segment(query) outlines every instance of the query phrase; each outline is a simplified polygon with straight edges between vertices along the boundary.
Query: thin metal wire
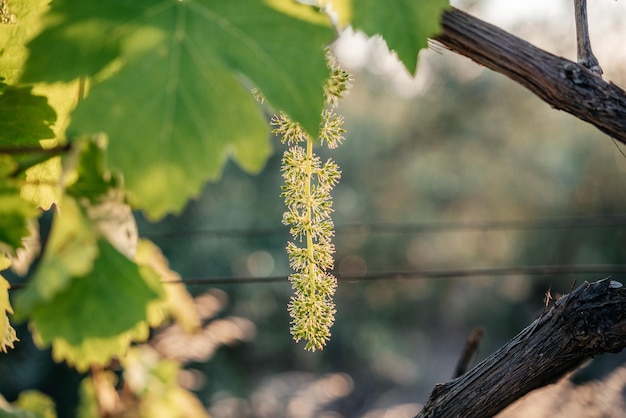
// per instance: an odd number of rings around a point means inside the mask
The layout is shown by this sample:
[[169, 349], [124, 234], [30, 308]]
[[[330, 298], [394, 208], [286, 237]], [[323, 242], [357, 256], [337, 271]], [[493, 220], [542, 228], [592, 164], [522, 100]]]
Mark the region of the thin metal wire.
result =
[[[495, 268], [457, 269], [441, 269], [405, 271], [391, 271], [369, 272], [362, 274], [343, 274], [339, 272], [332, 272], [338, 280], [344, 282], [355, 282], [381, 280], [420, 279], [445, 279], [475, 277], [524, 275], [529, 276], [544, 276], [594, 274], [608, 275], [615, 274], [626, 274], [626, 264], [604, 264], [592, 265], [552, 265], [514, 266]], [[209, 286], [269, 283], [283, 282], [288, 283], [288, 275], [278, 275], [263, 277], [222, 277], [188, 278], [177, 281], [163, 281], [164, 284], [182, 284], [190, 286]], [[11, 290], [21, 289], [29, 285], [27, 283], [12, 283]]]
[[[463, 230], [473, 231], [502, 230], [544, 230], [586, 228], [600, 228], [626, 226], [626, 214], [613, 214], [527, 220], [481, 221], [457, 222], [407, 223], [359, 223], [336, 226], [337, 234], [358, 234], [381, 233], [404, 234], [439, 233]], [[495, 268], [400, 271], [371, 272], [358, 275], [342, 274], [338, 272], [332, 272], [341, 281], [368, 281], [375, 280], [455, 278], [484, 276], [537, 275], [553, 276], [561, 274], [605, 274], [626, 273], [626, 265], [612, 264], [610, 265], [557, 265], [519, 266]], [[188, 239], [197, 236], [206, 236], [210, 238], [245, 238], [275, 236], [287, 234], [288, 229], [286, 227], [243, 229], [202, 229], [161, 234], [147, 234], [143, 236], [156, 240]], [[178, 281], [163, 283], [182, 284], [193, 286], [204, 285], [209, 286], [259, 283], [288, 282], [288, 275], [263, 277], [223, 277], [189, 278]], [[26, 287], [27, 283], [13, 283], [12, 290]]]
[[[407, 279], [443, 279], [488, 276], [507, 276], [516, 275], [539, 276], [552, 276], [564, 274], [576, 275], [583, 274], [603, 274], [608, 275], [613, 274], [626, 273], [626, 265], [618, 264], [608, 265], [553, 265], [519, 266], [496, 268], [462, 269], [423, 270], [407, 271], [392, 271], [370, 272], [362, 274], [342, 274], [338, 272], [333, 272], [339, 281], [346, 282]], [[163, 283], [194, 285], [216, 285], [287, 282], [289, 276], [269, 276], [267, 277], [226, 277], [204, 278], [188, 278], [181, 281], [172, 281]]]
[[[335, 229], [337, 234], [354, 235], [360, 235], [372, 233], [416, 234], [431, 233], [439, 233], [464, 230], [469, 231], [514, 230], [543, 230], [566, 229], [599, 228], [626, 226], [626, 214], [613, 214], [609, 215], [580, 216], [557, 218], [549, 218], [529, 220], [477, 221], [455, 222], [397, 223], [360, 223], [336, 225]], [[240, 229], [227, 228], [201, 229], [160, 233], [153, 233], [142, 235], [156, 241], [204, 238], [210, 239], [221, 238], [261, 238], [284, 235], [288, 235], [288, 227], [275, 227]]]

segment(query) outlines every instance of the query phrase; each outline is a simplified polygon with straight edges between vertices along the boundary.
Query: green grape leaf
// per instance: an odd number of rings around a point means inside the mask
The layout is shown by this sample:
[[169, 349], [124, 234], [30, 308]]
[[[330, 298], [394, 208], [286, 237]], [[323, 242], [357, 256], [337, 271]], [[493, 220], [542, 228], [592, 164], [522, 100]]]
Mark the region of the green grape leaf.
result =
[[8, 12], [13, 15], [15, 19], [13, 24], [0, 24], [0, 77], [10, 84], [16, 83], [20, 76], [23, 69], [23, 65], [27, 58], [28, 52], [25, 46], [27, 41], [35, 35], [41, 28], [41, 15], [47, 12], [49, 0], [10, 0], [8, 3], [4, 2], [8, 8]]
[[411, 74], [415, 74], [417, 66], [417, 56], [420, 49], [427, 47], [428, 38], [437, 34], [440, 29], [440, 15], [443, 9], [449, 6], [449, 0], [387, 0], [383, 2], [379, 0], [360, 0], [352, 2], [352, 24], [355, 29], [363, 30], [367, 35], [372, 36], [379, 34], [385, 39], [389, 48], [396, 51], [400, 60], [406, 67]]
[[[93, 379], [93, 376], [87, 376], [81, 381], [79, 389], [79, 403], [76, 409], [76, 416], [80, 418], [100, 418], [100, 409], [98, 401], [98, 396]], [[109, 373], [113, 374], [114, 373], [107, 370], [103, 370], [102, 374]]]
[[0, 396], [0, 418], [57, 418], [54, 401], [46, 395], [36, 390], [21, 391], [17, 400], [9, 405], [4, 405], [2, 396]]
[[70, 198], [65, 198], [61, 203], [62, 213], [56, 213], [48, 242], [40, 264], [27, 287], [16, 295], [14, 302], [17, 320], [20, 321], [30, 314], [34, 307], [43, 303], [48, 303], [68, 287], [73, 278], [86, 275], [93, 269], [94, 261], [98, 255], [97, 236], [76, 201]]
[[[160, 218], [168, 212], [180, 210], [189, 198], [197, 195], [206, 180], [217, 178], [228, 153], [232, 153], [248, 171], [258, 171], [269, 153], [266, 124], [257, 106], [225, 67], [208, 65], [203, 69], [209, 73], [204, 81], [206, 90], [200, 88], [195, 82], [181, 86], [173, 96], [161, 87], [167, 84], [169, 60], [156, 54], [127, 65], [107, 82], [95, 86], [86, 100], [80, 104], [74, 114], [71, 129], [84, 132], [106, 131], [109, 138], [108, 163], [113, 173], [123, 173], [131, 205], [142, 209], [153, 219]], [[211, 88], [205, 81], [223, 79], [222, 83]], [[194, 68], [185, 64], [180, 73], [187, 73]], [[117, 94], [125, 91], [125, 96], [121, 101]], [[146, 73], [144, 65], [155, 70]]]
[[93, 138], [80, 142], [75, 142], [74, 147], [81, 150], [80, 158], [77, 169], [77, 178], [75, 182], [66, 189], [68, 194], [77, 198], [85, 197], [92, 202], [96, 202], [98, 198], [106, 194], [109, 189], [116, 187], [116, 183], [105, 166], [105, 142], [103, 136], [96, 136]]
[[33, 95], [30, 87], [16, 87], [8, 86], [0, 81], [0, 125], [0, 152], [9, 150], [13, 147], [39, 147], [39, 139], [54, 138], [54, 133], [51, 126], [56, 119], [56, 113], [49, 105], [45, 97]]
[[333, 38], [333, 31], [304, 5], [296, 5], [287, 0], [268, 2], [257, 0], [224, 1], [208, 0], [169, 2], [102, 2], [95, 0], [54, 1], [45, 29], [29, 45], [31, 55], [26, 65], [24, 81], [67, 80], [80, 76], [97, 76], [86, 100], [80, 103], [73, 116], [71, 132], [86, 133], [105, 132], [109, 139], [108, 165], [113, 170], [123, 174], [130, 201], [153, 218], [159, 218], [168, 212], [180, 210], [189, 198], [198, 194], [205, 181], [218, 178], [227, 157], [232, 156], [247, 172], [259, 171], [270, 153], [267, 125], [260, 108], [248, 90], [256, 84], [271, 105], [283, 110], [315, 136], [319, 126], [319, 115], [323, 105], [323, 85], [328, 73], [325, 65], [324, 48]]
[[26, 170], [26, 177], [25, 182], [22, 186], [20, 195], [29, 202], [42, 209], [47, 210], [51, 208], [53, 204], [58, 203], [62, 198], [62, 189], [60, 180], [63, 172], [61, 164], [61, 158], [57, 156]]
[[[0, 136], [8, 136], [9, 142], [0, 139], [0, 147], [5, 148], [9, 146], [41, 146], [46, 149], [60, 144], [69, 120], [69, 113], [76, 103], [78, 88], [78, 83], [74, 83], [37, 84], [32, 87], [32, 91], [27, 87], [9, 87], [10, 93], [15, 94], [21, 99], [21, 103], [13, 103], [13, 107], [7, 107], [8, 96], [2, 99], [4, 108], [0, 113]], [[9, 85], [17, 84], [22, 74], [29, 52], [25, 44], [42, 29], [42, 17], [49, 9], [50, 0], [10, 0], [6, 5], [10, 14], [14, 16], [15, 24], [0, 24], [0, 78]], [[57, 184], [61, 175], [60, 157], [53, 157], [26, 170], [26, 182], [22, 187], [21, 197], [46, 210], [60, 199], [60, 188]], [[52, 155], [37, 153], [30, 158], [20, 157], [20, 171]], [[20, 133], [19, 141], [12, 135], [8, 135], [10, 130]], [[15, 105], [26, 104], [25, 113]], [[40, 121], [36, 120], [34, 116], [40, 116]], [[40, 68], [44, 73], [47, 68]], [[55, 138], [42, 140], [40, 138]], [[47, 98], [47, 105], [43, 98]]]
[[120, 55], [122, 38], [134, 29], [132, 22], [139, 18], [144, 11], [147, 15], [157, 1], [146, 1], [140, 2], [129, 0], [108, 1], [102, 2], [73, 0], [57, 0], [52, 3], [50, 10], [43, 18], [44, 29], [26, 45], [31, 52], [28, 58], [21, 80], [26, 83], [41, 82], [71, 81], [81, 76], [90, 76], [96, 74]]
[[5, 245], [12, 251], [22, 246], [22, 238], [29, 234], [28, 225], [29, 220], [36, 218], [40, 212], [31, 204], [21, 198], [19, 188], [14, 180], [8, 176], [19, 167], [16, 161], [9, 156], [0, 154], [0, 246]]
[[6, 353], [8, 348], [14, 348], [14, 341], [18, 341], [15, 330], [11, 325], [9, 321], [8, 315], [13, 313], [10, 303], [8, 293], [10, 286], [7, 280], [0, 276], [0, 352]]
[[28, 221], [37, 217], [38, 210], [20, 197], [18, 189], [10, 189], [8, 190], [0, 185], [0, 242], [8, 245], [12, 251], [22, 246], [22, 238], [29, 234], [28, 225]]
[[[0, 351], [6, 353], [8, 348], [13, 348], [13, 344], [17, 339], [16, 334], [9, 321], [8, 314], [14, 314], [10, 303], [8, 291], [10, 287], [9, 283], [5, 278], [0, 275]], [[5, 255], [0, 254], [0, 271], [4, 270], [9, 267], [11, 263], [9, 259], [4, 256]]]
[[40, 345], [52, 344], [53, 356], [57, 361], [65, 360], [80, 370], [85, 370], [92, 364], [104, 365], [114, 356], [124, 354], [133, 340], [147, 338], [147, 329], [145, 325], [148, 304], [160, 296], [144, 280], [137, 265], [120, 253], [105, 240], [98, 240], [99, 256], [95, 261], [91, 272], [84, 276], [72, 280], [67, 287], [48, 302], [36, 305], [32, 310], [30, 324]]

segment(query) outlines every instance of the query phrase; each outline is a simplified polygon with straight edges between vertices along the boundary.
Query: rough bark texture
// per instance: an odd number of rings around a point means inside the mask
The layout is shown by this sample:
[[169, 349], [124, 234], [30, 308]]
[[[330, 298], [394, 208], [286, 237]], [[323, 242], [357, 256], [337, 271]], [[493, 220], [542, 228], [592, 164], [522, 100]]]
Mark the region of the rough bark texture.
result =
[[423, 409], [415, 418], [436, 417], [492, 417], [511, 403], [531, 391], [556, 381], [591, 357], [608, 352], [620, 352], [626, 345], [626, 288], [608, 278], [591, 284], [585, 283], [561, 298], [548, 310], [505, 345], [464, 375], [435, 387]]
[[626, 144], [626, 92], [613, 83], [604, 81], [601, 77], [575, 62], [557, 56], [538, 48], [519, 38], [455, 8], [451, 8], [443, 13], [441, 19], [442, 32], [434, 39], [452, 51], [468, 57], [478, 63], [510, 78], [527, 88], [553, 107], [567, 112], [582, 120], [588, 122], [615, 139]]

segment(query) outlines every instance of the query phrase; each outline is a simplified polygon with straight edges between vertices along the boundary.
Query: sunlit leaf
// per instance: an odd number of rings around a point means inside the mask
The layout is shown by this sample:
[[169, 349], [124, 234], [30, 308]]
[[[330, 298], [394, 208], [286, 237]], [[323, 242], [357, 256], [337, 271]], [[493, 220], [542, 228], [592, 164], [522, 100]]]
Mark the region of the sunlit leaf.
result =
[[14, 180], [8, 176], [18, 167], [17, 162], [9, 156], [0, 154], [0, 246], [7, 248], [12, 252], [17, 248], [21, 247], [22, 244], [21, 239], [29, 234], [28, 225], [29, 220], [33, 219], [38, 216], [39, 212], [34, 206], [20, 197], [19, 188]]
[[46, 13], [49, 0], [10, 0], [7, 5], [9, 13], [13, 15], [15, 19], [14, 24], [0, 24], [0, 77], [3, 77], [8, 84], [14, 84], [18, 79], [23, 69], [23, 65], [27, 57], [28, 52], [25, 46], [26, 42], [40, 30], [41, 26], [41, 16]]
[[77, 198], [83, 197], [93, 201], [107, 193], [108, 190], [117, 185], [105, 166], [105, 153], [106, 148], [104, 138], [96, 138], [74, 143], [74, 146], [80, 150], [79, 161], [76, 170], [76, 179], [67, 189], [67, 193]]
[[133, 21], [139, 18], [142, 13], [150, 14], [149, 9], [159, 1], [141, 1], [123, 0], [99, 2], [74, 0], [57, 0], [52, 3], [50, 10], [43, 18], [44, 30], [27, 45], [31, 52], [21, 80], [25, 82], [45, 82], [70, 81], [81, 76], [91, 76], [100, 71], [120, 54], [121, 38], [134, 28]]
[[56, 213], [46, 250], [38, 267], [28, 286], [17, 294], [15, 298], [16, 317], [20, 320], [24, 319], [36, 305], [49, 302], [60, 292], [64, 291], [74, 278], [86, 275], [93, 269], [94, 261], [98, 254], [97, 236], [76, 201], [67, 197], [62, 203], [62, 213]]
[[14, 348], [14, 342], [18, 340], [15, 331], [9, 321], [8, 314], [12, 314], [13, 312], [9, 299], [8, 290], [10, 287], [9, 283], [0, 275], [0, 351], [6, 353], [8, 348]]
[[[8, 292], [10, 285], [6, 279], [0, 275], [0, 351], [6, 352], [8, 348], [13, 348], [13, 344], [17, 339], [16, 334], [9, 321], [8, 314], [14, 314], [9, 299], [9, 294]], [[0, 271], [4, 270], [10, 266], [10, 260], [0, 254]]]
[[[438, 33], [440, 29], [440, 14], [449, 4], [449, 0], [386, 0], [382, 2], [378, 0], [356, 0], [352, 2], [352, 26], [363, 31], [369, 36], [382, 35], [390, 49], [396, 51], [400, 60], [404, 63], [410, 73], [414, 75], [417, 65], [417, 56], [420, 49], [427, 47], [427, 40]], [[341, 6], [340, 10], [345, 7], [345, 0], [337, 0]]]
[[[0, 147], [5, 148], [17, 145], [50, 148], [61, 143], [68, 120], [69, 111], [74, 107], [77, 97], [76, 83], [70, 84], [40, 84], [29, 87], [10, 87], [10, 93], [21, 99], [11, 107], [5, 105], [0, 114], [0, 136], [5, 136], [7, 140], [0, 141]], [[15, 16], [15, 24], [0, 24], [0, 75], [6, 84], [12, 85], [18, 83], [28, 56], [26, 42], [38, 33], [42, 26], [42, 17], [48, 10], [49, 0], [11, 0], [6, 4], [10, 13]], [[26, 183], [22, 186], [21, 195], [24, 199], [46, 210], [60, 199], [60, 189], [57, 185], [61, 174], [60, 159], [44, 153], [20, 158], [20, 166], [31, 167], [26, 170]], [[31, 166], [38, 158], [47, 161]], [[40, 121], [35, 120], [34, 116], [40, 116]]]
[[160, 296], [147, 285], [136, 265], [104, 240], [98, 240], [99, 254], [93, 265], [93, 270], [83, 277], [72, 280], [67, 287], [48, 302], [37, 304], [32, 310], [30, 323], [39, 344], [44, 345], [52, 344], [53, 355], [56, 360], [65, 360], [80, 370], [84, 370], [93, 364], [106, 364], [112, 356], [124, 354], [132, 340], [138, 338], [138, 329], [146, 320], [148, 303]]
[[55, 405], [52, 399], [46, 395], [38, 391], [32, 390], [27, 390], [22, 392], [21, 392], [17, 400], [8, 406], [3, 406], [3, 399], [0, 395], [0, 418], [56, 418], [56, 414]]
[[167, 283], [164, 288], [165, 295], [165, 299], [152, 309], [163, 310], [163, 315], [167, 314], [172, 316], [186, 333], [192, 333], [198, 331], [200, 327], [200, 320], [196, 311], [193, 300], [182, 283], [176, 283], [181, 281], [181, 277], [169, 268], [167, 260], [156, 245], [149, 241], [145, 240], [141, 240], [137, 249], [136, 262], [145, 269], [148, 269], [156, 274], [159, 285], [162, 286], [163, 282]]
[[[68, 166], [63, 170], [60, 155], [69, 153], [68, 149], [63, 148], [63, 144], [66, 144], [65, 131], [69, 122], [69, 116], [76, 104], [80, 88], [77, 82], [71, 83], [39, 84], [33, 87], [33, 94], [46, 97], [49, 105], [56, 114], [56, 122], [49, 127], [53, 131], [50, 139], [39, 140], [38, 144], [46, 151], [40, 153], [36, 152], [20, 157], [20, 169], [26, 168], [26, 179], [21, 188], [21, 196], [25, 199], [39, 207], [46, 210], [61, 200], [63, 192], [62, 180], [67, 174]], [[13, 115], [18, 115], [22, 110], [16, 109]], [[21, 117], [15, 116], [16, 120]]]
[[0, 116], [0, 150], [9, 150], [13, 147], [39, 147], [39, 140], [54, 137], [54, 133], [51, 128], [51, 124], [57, 119], [54, 111], [49, 105], [45, 97], [33, 95], [30, 87], [14, 87], [3, 84], [0, 79]]
[[0, 243], [6, 244], [13, 250], [20, 247], [22, 238], [28, 235], [28, 220], [34, 218], [38, 215], [38, 211], [32, 205], [21, 198], [18, 190], [0, 190]]
[[47, 210], [51, 208], [53, 204], [57, 203], [61, 200], [62, 190], [60, 179], [62, 175], [62, 170], [60, 157], [54, 157], [46, 161], [30, 168], [26, 170], [26, 178], [24, 183], [21, 188], [20, 194], [22, 198], [42, 209]]
[[97, 394], [94, 382], [92, 377], [88, 376], [81, 381], [79, 392], [79, 404], [77, 407], [77, 417], [82, 418], [100, 418], [99, 408]]
[[329, 26], [300, 19], [311, 11], [307, 6], [293, 4], [288, 0], [273, 1], [287, 6], [279, 11], [259, 0], [243, 0], [232, 2], [212, 0], [157, 2], [68, 0], [53, 2], [45, 30], [29, 44], [31, 52], [24, 77], [26, 81], [70, 80], [77, 77], [99, 75], [86, 100], [79, 105], [73, 118], [72, 131], [85, 133], [106, 132], [110, 140], [109, 167], [123, 174], [132, 204], [143, 209], [154, 219], [181, 209], [189, 197], [196, 196], [205, 182], [218, 176], [227, 157], [231, 156], [247, 171], [258, 172], [270, 153], [267, 126], [261, 110], [248, 91], [254, 85], [259, 87], [270, 104], [284, 110], [311, 132], [317, 133], [320, 111], [323, 106], [322, 86], [327, 75], [324, 58], [324, 47], [332, 40], [333, 34]]
[[[152, 54], [134, 61], [106, 82], [94, 87], [89, 96], [76, 110], [71, 129], [84, 132], [106, 131], [109, 138], [108, 158], [109, 166], [114, 173], [124, 173], [125, 187], [130, 191], [129, 200], [135, 206], [141, 208], [152, 218], [158, 218], [173, 210], [180, 210], [190, 197], [197, 195], [206, 180], [217, 177], [229, 152], [239, 153], [239, 161], [249, 170], [258, 171], [269, 152], [266, 124], [258, 107], [226, 67], [218, 63], [204, 62], [202, 80], [197, 79], [190, 61], [179, 68], [181, 82], [172, 93], [162, 87], [168, 84], [170, 61], [167, 56]], [[220, 79], [224, 81], [214, 86], [209, 83]]]

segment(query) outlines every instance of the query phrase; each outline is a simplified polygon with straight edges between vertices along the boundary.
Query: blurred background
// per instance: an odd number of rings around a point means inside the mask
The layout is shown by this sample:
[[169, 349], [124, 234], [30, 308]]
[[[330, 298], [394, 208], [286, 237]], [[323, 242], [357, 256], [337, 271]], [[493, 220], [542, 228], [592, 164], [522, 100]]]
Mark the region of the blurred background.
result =
[[[623, 265], [626, 254], [626, 158], [620, 146], [593, 127], [554, 109], [506, 78], [436, 46], [420, 54], [417, 77], [411, 78], [380, 41], [347, 31], [334, 47], [341, 64], [354, 74], [353, 87], [338, 111], [345, 116], [347, 139], [337, 150], [317, 150], [323, 157], [335, 159], [343, 171], [342, 181], [335, 190], [336, 269], [352, 279], [340, 281], [335, 299], [337, 312], [331, 340], [322, 352], [308, 352], [291, 340], [286, 306], [290, 298], [289, 267], [285, 247], [290, 235], [282, 223], [280, 159], [284, 146], [274, 137], [275, 153], [259, 176], [249, 176], [230, 163], [219, 182], [211, 184], [181, 214], [152, 225], [138, 214], [140, 234], [158, 244], [183, 279], [196, 280], [188, 289], [211, 310], [212, 336], [197, 354], [188, 356], [181, 382], [194, 390], [214, 417], [374, 418], [415, 416], [435, 384], [450, 380], [469, 334], [480, 325], [486, 332], [475, 361], [482, 360], [536, 318], [542, 312], [544, 293], [550, 288], [554, 297], [569, 291], [573, 282], [594, 281], [612, 274], [602, 269], [584, 274], [575, 268], [580, 265]], [[510, 2], [478, 0], [451, 3], [558, 55], [575, 60], [576, 48], [572, 0]], [[11, 398], [11, 392], [35, 385], [54, 393], [61, 407], [71, 409], [79, 377], [23, 341], [12, 355], [12, 365], [25, 361], [9, 382], [6, 361], [0, 361], [0, 392]], [[592, 45], [608, 80], [626, 87], [626, 57], [622, 43], [626, 36], [626, 2], [602, 0], [588, 4]], [[573, 382], [583, 384], [608, 376], [626, 360], [626, 354], [601, 356], [576, 374]], [[510, 267], [547, 265], [570, 266], [570, 272], [531, 274]], [[613, 273], [613, 279], [624, 282], [623, 274]], [[478, 268], [493, 271], [474, 274]]]

